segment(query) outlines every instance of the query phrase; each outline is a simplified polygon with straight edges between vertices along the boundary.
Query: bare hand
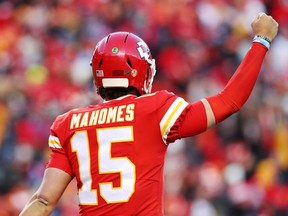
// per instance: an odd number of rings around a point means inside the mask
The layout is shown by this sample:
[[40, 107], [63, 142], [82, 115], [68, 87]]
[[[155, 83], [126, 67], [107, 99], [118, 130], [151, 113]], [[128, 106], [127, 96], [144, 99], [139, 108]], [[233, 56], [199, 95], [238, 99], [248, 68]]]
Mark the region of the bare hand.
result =
[[261, 35], [267, 37], [271, 41], [276, 37], [278, 30], [278, 28], [279, 24], [271, 17], [273, 16], [268, 16], [268, 15], [262, 12], [261, 13], [260, 12], [256, 18], [255, 16], [255, 18], [251, 24], [251, 25], [253, 32], [254, 35]]

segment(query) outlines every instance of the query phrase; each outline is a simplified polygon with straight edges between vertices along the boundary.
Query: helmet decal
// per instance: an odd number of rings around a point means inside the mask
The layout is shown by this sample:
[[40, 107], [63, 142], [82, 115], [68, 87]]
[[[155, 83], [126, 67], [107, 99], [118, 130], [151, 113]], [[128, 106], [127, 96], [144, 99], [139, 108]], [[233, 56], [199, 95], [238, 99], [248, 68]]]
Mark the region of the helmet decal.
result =
[[113, 47], [112, 49], [112, 53], [114, 53], [114, 54], [118, 52], [119, 51], [117, 47]]
[[132, 69], [131, 71], [131, 75], [132, 77], [136, 77], [138, 72], [136, 69]]
[[96, 70], [96, 76], [99, 77], [104, 77], [104, 73], [103, 70]]
[[149, 59], [150, 55], [148, 51], [147, 52], [147, 48], [145, 49], [142, 48], [146, 46], [147, 46], [144, 41], [141, 41], [137, 42], [138, 47], [137, 48], [137, 49], [141, 58], [143, 58], [147, 61], [151, 60]]

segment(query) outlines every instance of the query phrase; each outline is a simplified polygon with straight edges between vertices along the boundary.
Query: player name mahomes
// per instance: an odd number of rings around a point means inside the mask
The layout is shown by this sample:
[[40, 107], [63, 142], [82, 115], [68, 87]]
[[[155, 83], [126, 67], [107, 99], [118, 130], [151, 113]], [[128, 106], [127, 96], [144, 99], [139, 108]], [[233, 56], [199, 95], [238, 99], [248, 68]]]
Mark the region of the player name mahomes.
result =
[[133, 121], [134, 119], [134, 114], [135, 104], [130, 104], [126, 105], [123, 105], [106, 108], [104, 108], [96, 110], [87, 111], [82, 113], [74, 113], [72, 116], [70, 123], [70, 130], [75, 129], [83, 127], [99, 125], [103, 124], [116, 123]]

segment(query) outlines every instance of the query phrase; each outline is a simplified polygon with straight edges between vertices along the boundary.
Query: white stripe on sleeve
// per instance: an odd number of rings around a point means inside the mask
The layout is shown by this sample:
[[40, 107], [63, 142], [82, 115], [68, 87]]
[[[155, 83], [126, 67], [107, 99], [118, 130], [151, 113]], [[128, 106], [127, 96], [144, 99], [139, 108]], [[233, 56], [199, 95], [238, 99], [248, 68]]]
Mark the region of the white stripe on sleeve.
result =
[[185, 100], [181, 98], [177, 98], [172, 104], [163, 117], [160, 123], [160, 127], [162, 138], [165, 144], [167, 143], [167, 137], [169, 133], [172, 126], [173, 126], [177, 119], [185, 108], [186, 108], [188, 104]]
[[48, 140], [49, 144], [49, 147], [54, 148], [62, 149], [62, 148], [59, 138], [55, 136], [50, 135], [49, 138], [49, 142]]

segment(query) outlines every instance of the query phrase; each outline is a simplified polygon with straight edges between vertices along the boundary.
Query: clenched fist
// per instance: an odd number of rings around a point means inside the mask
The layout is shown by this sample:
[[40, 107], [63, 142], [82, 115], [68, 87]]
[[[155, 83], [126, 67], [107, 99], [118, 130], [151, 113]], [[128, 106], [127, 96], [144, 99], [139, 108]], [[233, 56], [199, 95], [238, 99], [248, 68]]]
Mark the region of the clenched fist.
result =
[[275, 38], [278, 32], [278, 28], [279, 24], [274, 20], [272, 16], [268, 16], [268, 15], [262, 12], [255, 17], [251, 24], [251, 25], [253, 32], [254, 35], [259, 35], [263, 36], [267, 38], [271, 41]]

